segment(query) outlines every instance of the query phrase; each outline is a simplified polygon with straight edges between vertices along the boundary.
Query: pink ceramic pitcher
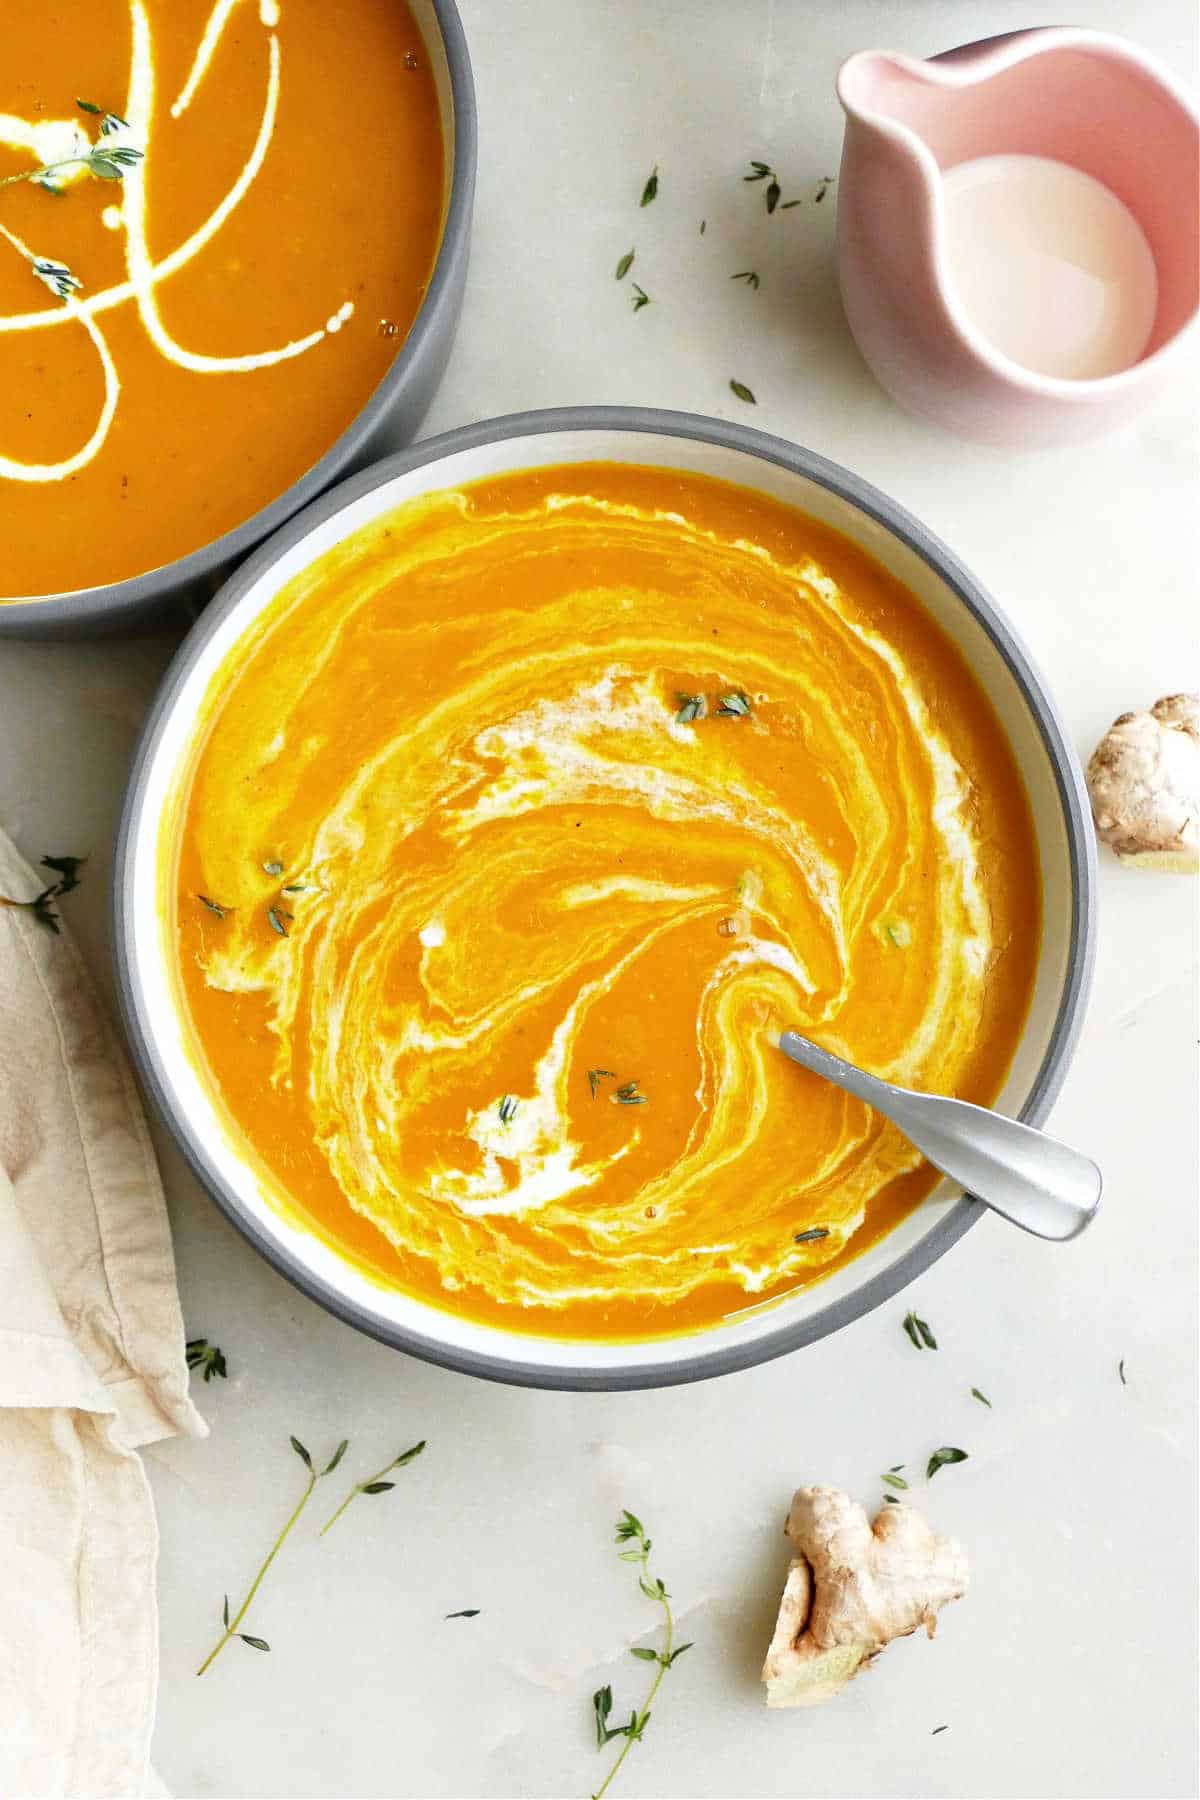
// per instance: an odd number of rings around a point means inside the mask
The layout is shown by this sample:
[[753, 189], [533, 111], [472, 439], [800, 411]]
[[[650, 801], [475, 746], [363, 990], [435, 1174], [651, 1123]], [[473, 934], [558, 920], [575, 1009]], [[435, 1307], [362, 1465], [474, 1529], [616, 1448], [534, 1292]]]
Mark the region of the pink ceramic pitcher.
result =
[[[855, 340], [878, 379], [901, 405], [966, 436], [997, 444], [1044, 445], [1085, 439], [1130, 418], [1165, 381], [1197, 308], [1200, 285], [1200, 134], [1196, 114], [1168, 75], [1143, 51], [1121, 39], [1088, 29], [1050, 27], [1020, 31], [970, 44], [927, 62], [887, 52], [861, 52], [842, 65], [837, 88], [847, 119], [839, 185], [837, 257], [844, 305]], [[975, 328], [957, 299], [944, 250], [942, 173], [961, 162], [996, 154], [1036, 155], [1069, 164], [1102, 181], [1133, 214], [1149, 242], [1158, 272], [1158, 306], [1152, 333], [1138, 362], [1097, 379], [1062, 379], [1027, 370], [990, 344]]]

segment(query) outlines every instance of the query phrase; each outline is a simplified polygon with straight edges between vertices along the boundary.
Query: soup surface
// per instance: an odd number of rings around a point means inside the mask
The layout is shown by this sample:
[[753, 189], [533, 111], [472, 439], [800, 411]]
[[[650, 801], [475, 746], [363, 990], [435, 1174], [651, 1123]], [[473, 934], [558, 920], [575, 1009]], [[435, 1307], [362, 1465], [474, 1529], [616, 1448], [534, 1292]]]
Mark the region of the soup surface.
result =
[[[110, 181], [75, 165], [61, 172], [58, 196], [31, 182], [0, 187], [0, 598], [17, 599], [100, 585], [151, 570], [214, 540], [270, 503], [321, 457], [366, 403], [412, 324], [432, 272], [443, 216], [442, 125], [424, 43], [403, 0], [340, 0], [336, 7], [281, 0], [5, 0], [0, 64], [0, 178], [100, 146], [141, 148], [144, 158]], [[60, 297], [33, 269], [35, 259], [54, 259], [84, 284]], [[77, 107], [76, 96], [116, 116], [108, 120]]]
[[193, 764], [163, 833], [177, 905], [166, 925], [199, 1060], [268, 1195], [381, 1281], [477, 1319], [562, 1337], [648, 1337], [699, 1328], [798, 1289], [876, 1239], [927, 1194], [935, 1177], [890, 1124], [784, 1058], [775, 1040], [790, 1025], [884, 1076], [984, 1102], [996, 1095], [1025, 1016], [1039, 936], [1039, 866], [1024, 792], [1002, 729], [956, 653], [905, 589], [847, 540], [803, 514], [731, 484], [663, 469], [594, 464], [522, 472], [408, 503], [323, 557], [271, 602], [209, 693]]

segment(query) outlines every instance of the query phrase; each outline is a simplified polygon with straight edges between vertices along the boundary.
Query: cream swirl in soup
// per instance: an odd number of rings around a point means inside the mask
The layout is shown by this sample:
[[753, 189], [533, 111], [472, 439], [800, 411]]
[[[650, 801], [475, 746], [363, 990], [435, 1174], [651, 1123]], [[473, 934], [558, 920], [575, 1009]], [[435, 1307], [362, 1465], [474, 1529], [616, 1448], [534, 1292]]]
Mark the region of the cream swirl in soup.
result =
[[797, 1289], [876, 1238], [928, 1192], [933, 1176], [898, 1132], [863, 1105], [784, 1061], [776, 1039], [790, 1025], [890, 1079], [986, 1101], [996, 1092], [1024, 1018], [1038, 937], [1039, 877], [1026, 801], [1002, 731], [958, 657], [906, 591], [846, 540], [809, 518], [741, 488], [665, 470], [587, 464], [518, 475], [416, 501], [352, 537], [280, 593], [212, 688], [199, 749], [165, 847], [179, 862], [172, 946], [197, 1050], [237, 1136], [275, 1198], [382, 1280], [477, 1317], [563, 1335], [642, 1336], [692, 1329]]

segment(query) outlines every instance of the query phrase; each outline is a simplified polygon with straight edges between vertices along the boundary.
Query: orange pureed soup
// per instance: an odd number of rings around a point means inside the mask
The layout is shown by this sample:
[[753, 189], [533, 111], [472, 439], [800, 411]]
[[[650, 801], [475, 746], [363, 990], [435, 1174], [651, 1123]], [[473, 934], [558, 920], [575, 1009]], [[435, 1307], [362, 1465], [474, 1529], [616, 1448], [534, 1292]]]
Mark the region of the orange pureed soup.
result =
[[[443, 137], [428, 52], [404, 0], [215, 0], [19, 0], [4, 7], [0, 69], [0, 179], [68, 157], [125, 149], [144, 153], [112, 180], [74, 162], [58, 172], [59, 195], [29, 182], [0, 187], [0, 602], [100, 585], [154, 569], [214, 540], [279, 496], [325, 453], [365, 404], [408, 334], [432, 272], [443, 217]], [[76, 288], [54, 276], [54, 263], [83, 285]]]
[[168, 943], [195, 1049], [234, 1139], [276, 1204], [383, 1283], [480, 1321], [564, 1337], [642, 1338], [697, 1329], [802, 1288], [879, 1238], [927, 1194], [936, 1178], [894, 1128], [863, 1105], [786, 1061], [773, 1040], [790, 1025], [884, 1076], [985, 1102], [997, 1093], [1024, 1022], [1039, 940], [1039, 862], [1025, 795], [1004, 733], [963, 662], [905, 588], [847, 539], [801, 513], [738, 486], [664, 469], [592, 463], [521, 472], [413, 501], [356, 534], [282, 589], [209, 691], [193, 761], [162, 839], [177, 868]]

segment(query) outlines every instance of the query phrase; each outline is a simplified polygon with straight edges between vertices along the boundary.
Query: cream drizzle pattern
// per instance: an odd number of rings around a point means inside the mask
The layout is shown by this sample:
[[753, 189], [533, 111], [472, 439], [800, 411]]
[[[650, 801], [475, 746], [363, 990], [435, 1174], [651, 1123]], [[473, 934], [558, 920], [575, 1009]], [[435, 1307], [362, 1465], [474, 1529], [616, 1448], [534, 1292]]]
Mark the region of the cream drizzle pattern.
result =
[[[920, 1159], [888, 1124], [828, 1089], [821, 1136], [800, 1122], [785, 1154], [766, 1162], [756, 1147], [784, 1080], [770, 1033], [786, 1020], [853, 1055], [839, 1022], [851, 1013], [860, 950], [896, 914], [916, 920], [927, 952], [918, 975], [919, 1017], [878, 1066], [894, 1079], [949, 1085], [978, 1028], [991, 931], [965, 777], [900, 656], [817, 564], [779, 565], [759, 543], [719, 536], [677, 514], [581, 495], [552, 495], [531, 509], [473, 518], [468, 496], [450, 493], [412, 504], [335, 552], [274, 602], [251, 654], [269, 657], [276, 632], [298, 669], [295, 691], [273, 689], [276, 732], [269, 745], [250, 727], [220, 740], [218, 781], [226, 791], [266, 797], [221, 819], [203, 843], [204, 879], [233, 909], [204, 949], [204, 979], [212, 989], [265, 995], [277, 1044], [274, 1081], [302, 1094], [314, 1137], [348, 1201], [403, 1253], [431, 1260], [447, 1290], [474, 1283], [494, 1298], [552, 1308], [613, 1293], [669, 1303], [710, 1282], [737, 1283], [749, 1297], [823, 1263], [847, 1245], [873, 1196]], [[713, 945], [698, 993], [681, 996], [697, 1073], [692, 1121], [675, 1156], [611, 1199], [621, 1165], [643, 1167], [638, 1112], [623, 1115], [620, 1137], [586, 1147], [578, 1132], [582, 1040], [628, 984], [653, 983], [657, 957], [683, 933]], [[414, 653], [435, 617], [461, 672], [452, 698], [397, 712], [292, 855], [314, 889], [298, 906], [286, 949], [252, 929], [267, 894], [257, 868], [299, 792], [324, 789], [321, 677], [381, 631], [395, 663]], [[854, 852], [843, 867], [807, 823], [802, 795], [789, 807], [738, 759], [736, 742], [679, 722], [661, 671], [694, 664], [712, 645], [679, 642], [652, 585], [655, 555], [704, 583], [706, 623], [719, 620], [728, 680], [754, 695], [763, 712], [738, 730], [769, 731], [773, 708], [802, 713]], [[501, 543], [515, 568], [525, 554], [584, 558], [600, 534], [639, 570], [639, 594], [581, 586], [543, 616], [437, 617], [442, 587], [468, 597]], [[551, 833], [583, 815], [619, 818], [625, 868], [584, 851], [532, 901], [542, 930], [515, 935]], [[458, 1134], [415, 1167], [403, 1148], [426, 1101], [446, 1090], [471, 1093]], [[877, 727], [871, 750], [825, 672], [847, 661]], [[798, 1245], [778, 1223], [790, 1203], [819, 1206], [830, 1236]], [[526, 1078], [506, 1090], [498, 1074], [515, 1044], [541, 1044]], [[687, 846], [697, 832], [726, 877], [695, 880]], [[722, 938], [718, 921], [740, 903], [753, 928]], [[769, 611], [746, 633], [747, 590]], [[938, 854], [916, 869], [914, 845], [933, 836]], [[902, 787], [899, 818], [882, 769]]]
[[[119, 403], [120, 381], [107, 342], [96, 322], [97, 315], [133, 299], [148, 337], [167, 361], [198, 374], [244, 373], [270, 367], [306, 353], [342, 329], [355, 312], [353, 302], [346, 298], [319, 328], [285, 345], [240, 355], [212, 356], [191, 351], [171, 336], [162, 320], [156, 295], [159, 284], [184, 269], [217, 234], [256, 181], [269, 150], [279, 105], [281, 54], [276, 28], [281, 17], [277, 0], [259, 0], [258, 17], [268, 35], [268, 74], [262, 114], [254, 143], [241, 172], [200, 227], [157, 263], [147, 247], [146, 161], [152, 157], [156, 95], [152, 30], [143, 0], [130, 0], [132, 48], [128, 94], [124, 115], [129, 123], [128, 139], [148, 152], [147, 159], [125, 172], [121, 205], [106, 207], [103, 222], [108, 229], [125, 229], [127, 279], [83, 299], [73, 296], [59, 306], [0, 316], [0, 335], [80, 324], [93, 343], [104, 375], [104, 397], [96, 426], [86, 444], [72, 455], [52, 464], [23, 463], [0, 455], [0, 478], [29, 482], [62, 481], [90, 463], [102, 450]], [[188, 79], [169, 112], [177, 119], [187, 110], [202, 84], [232, 14], [244, 0], [217, 0], [203, 33]], [[46, 129], [4, 115], [0, 117], [0, 140], [44, 155], [53, 148]], [[1, 225], [0, 235], [32, 263], [39, 254]], [[78, 127], [63, 125], [80, 142]]]

